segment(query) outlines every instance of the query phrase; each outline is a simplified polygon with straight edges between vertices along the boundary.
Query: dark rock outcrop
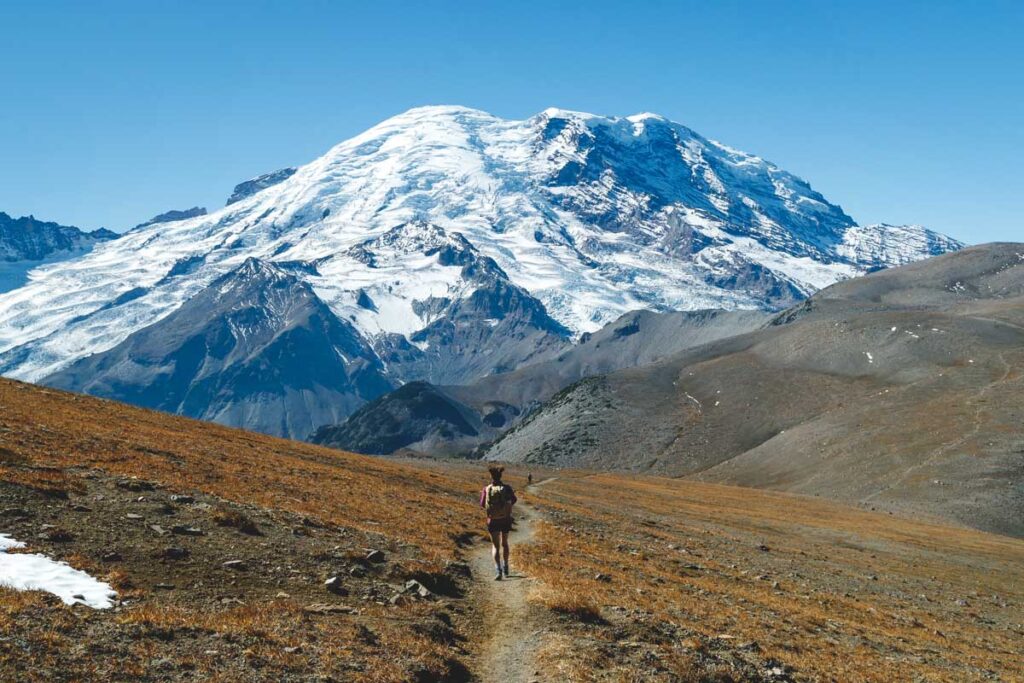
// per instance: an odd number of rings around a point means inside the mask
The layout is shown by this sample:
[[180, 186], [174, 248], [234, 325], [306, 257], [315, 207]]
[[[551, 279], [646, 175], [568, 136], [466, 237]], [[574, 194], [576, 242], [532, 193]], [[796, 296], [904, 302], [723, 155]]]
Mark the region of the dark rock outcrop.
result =
[[4, 212], [0, 212], [0, 261], [36, 261], [45, 259], [62, 252], [74, 252], [88, 249], [98, 242], [115, 239], [118, 235], [112, 231], [102, 228], [87, 233], [74, 226], [64, 226], [53, 222], [41, 221], [30, 215], [15, 219]]
[[297, 168], [286, 168], [280, 170], [265, 174], [259, 176], [236, 185], [231, 195], [227, 200], [226, 205], [230, 205], [243, 199], [253, 195], [267, 188], [280, 183], [289, 178], [296, 172]]
[[171, 210], [157, 215], [145, 222], [135, 226], [136, 230], [150, 225], [177, 221], [207, 215], [207, 211], [205, 207], [194, 207], [184, 210]]
[[460, 442], [478, 436], [480, 429], [479, 419], [473, 411], [446, 394], [442, 389], [423, 382], [410, 382], [396, 390], [369, 403], [358, 410], [342, 424], [322, 427], [310, 438], [313, 442], [355, 452], [376, 455], [389, 454], [404, 448], [416, 450], [433, 450], [435, 445], [447, 452], [457, 451]]
[[336, 317], [305, 282], [268, 263], [249, 258], [241, 267], [224, 275], [164, 319], [137, 332], [112, 349], [81, 360], [44, 380], [44, 384], [278, 435], [306, 438], [317, 426], [342, 419], [361, 404], [393, 388], [378, 359], [351, 324]]

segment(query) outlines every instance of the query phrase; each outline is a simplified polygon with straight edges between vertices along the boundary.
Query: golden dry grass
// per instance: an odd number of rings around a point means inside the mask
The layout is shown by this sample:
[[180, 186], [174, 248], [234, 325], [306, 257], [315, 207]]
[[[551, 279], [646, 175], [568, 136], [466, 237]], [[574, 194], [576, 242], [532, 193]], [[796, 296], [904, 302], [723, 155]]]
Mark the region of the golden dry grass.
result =
[[[913, 681], [1024, 680], [1020, 643], [1024, 637], [1024, 544], [1017, 540], [862, 511], [803, 497], [655, 478], [559, 472], [557, 479], [523, 496], [545, 514], [533, 545], [515, 548], [516, 564], [541, 580], [533, 599], [553, 616], [556, 626], [540, 653], [552, 680], [650, 681], [651, 661], [658, 661], [660, 681], [736, 681], [729, 662], [741, 647], [756, 642], [757, 659], [791, 665], [796, 680], [847, 681]], [[83, 478], [97, 471], [156, 482], [175, 492], [200, 492], [228, 501], [306, 516], [312, 524], [352, 528], [381, 536], [383, 544], [415, 548], [403, 561], [410, 570], [435, 571], [460, 555], [459, 543], [482, 532], [476, 496], [485, 474], [481, 464], [406, 462], [365, 457], [234, 430], [0, 379], [0, 480], [56, 497], [81, 492]], [[121, 678], [147, 675], [146, 662], [168, 658], [199, 680], [236, 681], [239, 669], [201, 653], [235, 646], [255, 681], [328, 674], [339, 680], [401, 681], [413, 671], [443, 673], [455, 651], [418, 630], [430, 617], [416, 605], [399, 610], [370, 607], [355, 621], [313, 617], [288, 600], [211, 610], [140, 593], [128, 572], [88, 566], [88, 557], [71, 555], [71, 563], [97, 573], [138, 604], [117, 615], [115, 627], [140, 633], [118, 665]], [[94, 614], [83, 620], [39, 594], [0, 591], [0, 633], [16, 629], [29, 650], [0, 645], [0, 665], [23, 681], [59, 665], [68, 670], [64, 680], [85, 680], [110, 673], [92, 656], [67, 659], [76, 642], [88, 641], [112, 617]], [[249, 528], [247, 515], [227, 504], [212, 515], [236, 529]], [[166, 631], [191, 644], [168, 652], [160, 635]]]
[[[480, 518], [474, 495], [480, 468], [463, 468], [447, 473], [239, 431], [101, 400], [0, 379], [0, 481], [56, 497], [83, 492], [85, 479], [98, 472], [155, 483], [177, 493], [202, 493], [239, 504], [300, 515], [315, 527], [348, 528], [375, 535], [385, 549], [402, 549], [402, 571], [440, 571], [446, 562], [459, 558], [459, 542], [479, 532]], [[251, 673], [251, 680], [289, 680], [321, 675], [343, 680], [382, 682], [404, 680], [417, 671], [442, 675], [459, 654], [448, 644], [427, 636], [417, 627], [429, 622], [429, 609], [414, 604], [397, 610], [373, 606], [362, 610], [358, 619], [327, 618], [304, 614], [296, 603], [281, 601], [226, 610], [182, 598], [141, 592], [129, 571], [92, 566], [83, 555], [64, 558], [110, 582], [123, 598], [140, 601], [124, 609], [111, 624], [109, 613], [91, 613], [85, 621], [68, 616], [79, 612], [56, 607], [41, 594], [1, 592], [0, 630], [16, 632], [28, 649], [0, 643], [0, 669], [23, 681], [46, 680], [52, 671], [62, 671], [63, 680], [92, 680], [94, 676], [128, 680], [145, 675], [160, 681], [163, 675], [145, 667], [147, 660], [167, 661], [174, 672], [193, 671], [197, 680], [238, 680], [240, 666]], [[247, 640], [245, 666], [200, 655], [208, 649], [223, 651], [213, 636]], [[210, 521], [252, 534], [260, 531], [252, 519], [231, 505], [214, 508]], [[75, 656], [74, 641], [94, 642], [101, 652], [110, 638], [130, 647], [132, 657]], [[284, 648], [305, 643], [304, 654], [286, 652]], [[125, 628], [141, 634], [125, 641]]]
[[[816, 499], [691, 482], [611, 475], [563, 476], [537, 491], [535, 499], [552, 521], [540, 526], [536, 544], [523, 549], [519, 562], [545, 583], [534, 599], [553, 610], [592, 621], [594, 607], [615, 619], [611, 606], [687, 634], [684, 640], [651, 638], [661, 658], [684, 680], [701, 680], [710, 673], [683, 674], [693, 668], [692, 657], [710, 644], [757, 642], [761, 657], [787, 664], [807, 680], [866, 681], [947, 681], [1024, 679], [1021, 623], [1024, 613], [1024, 542], [964, 529], [925, 524], [830, 504]], [[554, 652], [552, 662], [588, 659], [577, 649]], [[580, 626], [599, 642], [608, 634]], [[569, 677], [589, 681], [596, 669]]]
[[[77, 489], [77, 475], [90, 468], [156, 482], [177, 491], [199, 491], [229, 500], [306, 515], [318, 521], [374, 532], [386, 531], [388, 536], [414, 543], [435, 566], [454, 557], [454, 537], [479, 530], [479, 516], [473, 496], [480, 474], [477, 468], [460, 468], [448, 473], [413, 468], [408, 465], [245, 432], [97, 399], [50, 390], [0, 379], [0, 443], [8, 455], [7, 461], [30, 464], [0, 466], [0, 479], [57, 494]], [[425, 517], [435, 523], [423, 525]]]

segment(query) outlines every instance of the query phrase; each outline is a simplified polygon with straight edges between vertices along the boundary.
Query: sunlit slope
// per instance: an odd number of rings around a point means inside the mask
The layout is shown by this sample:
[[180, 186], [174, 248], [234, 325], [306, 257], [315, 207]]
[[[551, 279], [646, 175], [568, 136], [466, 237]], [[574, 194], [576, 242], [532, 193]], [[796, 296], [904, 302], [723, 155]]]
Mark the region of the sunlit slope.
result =
[[857, 681], [1016, 681], [1024, 679], [1024, 657], [1018, 644], [1024, 636], [1024, 542], [1001, 536], [910, 521], [895, 515], [859, 510], [813, 498], [696, 482], [616, 474], [562, 474], [542, 485], [530, 499], [546, 517], [537, 543], [528, 549], [527, 570], [545, 581], [532, 600], [562, 616], [556, 635], [548, 640], [542, 654], [555, 679], [610, 681]]
[[786, 490], [954, 520], [978, 528], [1024, 535], [1024, 434], [1020, 430], [1024, 333], [1024, 245], [995, 243], [835, 285], [779, 318], [775, 326], [686, 352], [664, 362], [587, 379], [565, 390], [496, 445], [487, 456], [494, 459], [695, 476], [712, 481]]

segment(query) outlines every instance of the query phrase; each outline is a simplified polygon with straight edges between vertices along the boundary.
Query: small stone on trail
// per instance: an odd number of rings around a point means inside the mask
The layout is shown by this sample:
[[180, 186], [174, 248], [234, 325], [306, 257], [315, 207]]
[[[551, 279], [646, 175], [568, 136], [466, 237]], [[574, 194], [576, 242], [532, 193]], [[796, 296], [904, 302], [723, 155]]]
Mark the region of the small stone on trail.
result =
[[155, 484], [142, 480], [132, 478], [132, 479], [119, 480], [116, 484], [116, 487], [135, 492], [146, 491], [151, 491], [156, 488]]
[[101, 556], [101, 561], [106, 562], [117, 562], [122, 560], [121, 554], [115, 551], [111, 551]]
[[132, 520], [139, 520], [143, 519], [143, 516], [135, 513], [128, 513], [127, 515], [126, 513], [126, 518]]
[[350, 593], [344, 586], [340, 577], [334, 575], [325, 581], [325, 587], [328, 591], [337, 595], [346, 596]]
[[221, 564], [223, 568], [235, 570], [239, 571], [243, 571], [248, 568], [244, 560], [229, 560]]
[[161, 536], [165, 535], [169, 532], [162, 527], [154, 524], [149, 526], [150, 529], [156, 533]]
[[358, 566], [353, 566], [349, 571], [350, 575], [356, 578], [364, 577], [366, 574], [366, 570]]
[[764, 544], [762, 544], [758, 546], [758, 550], [762, 551], [763, 552], [768, 552], [770, 551], [770, 547]]
[[468, 578], [471, 576], [471, 570], [468, 564], [461, 562], [450, 562], [446, 564], [445, 571], [447, 573]]
[[52, 525], [43, 525], [52, 527], [45, 532], [39, 535], [40, 538], [54, 542], [62, 543], [74, 540], [74, 536], [69, 532], [63, 529], [57, 528], [53, 528]]
[[195, 502], [195, 500], [192, 496], [176, 494], [170, 496], [170, 501], [181, 504], [190, 504]]
[[285, 648], [284, 646], [283, 651], [288, 654], [297, 654], [302, 652], [301, 646], [290, 646]]
[[190, 554], [188, 550], [180, 547], [169, 547], [162, 550], [161, 556], [166, 559], [173, 560], [182, 560], [187, 558]]
[[415, 594], [422, 598], [432, 597], [433, 593], [428, 588], [418, 581], [414, 579], [410, 579], [405, 584], [405, 592]]
[[409, 603], [409, 597], [401, 593], [397, 593], [390, 598], [389, 603], [394, 606], [404, 605]]
[[371, 550], [370, 549], [365, 557], [365, 559], [369, 562], [377, 564], [385, 562], [386, 556], [382, 551], [375, 549]]
[[602, 582], [611, 582], [611, 577], [608, 575], [603, 573], [599, 573], [595, 575], [594, 580]]
[[319, 614], [330, 614], [334, 613], [347, 614], [354, 614], [358, 613], [356, 609], [345, 605], [339, 605], [319, 603], [315, 603], [305, 606], [304, 611], [308, 613]]
[[205, 534], [200, 528], [190, 527], [183, 525], [176, 525], [171, 528], [171, 533], [180, 535], [197, 536], [201, 536]]

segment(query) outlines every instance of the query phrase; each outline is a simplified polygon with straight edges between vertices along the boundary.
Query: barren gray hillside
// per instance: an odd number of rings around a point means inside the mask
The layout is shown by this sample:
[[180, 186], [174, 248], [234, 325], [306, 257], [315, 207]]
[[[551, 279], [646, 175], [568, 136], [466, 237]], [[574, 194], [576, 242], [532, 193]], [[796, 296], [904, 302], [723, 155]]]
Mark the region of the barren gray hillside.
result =
[[660, 360], [679, 351], [758, 328], [772, 319], [766, 312], [709, 310], [685, 312], [636, 311], [626, 314], [550, 360], [528, 365], [512, 372], [490, 375], [468, 385], [437, 387], [421, 382], [410, 383], [368, 404], [340, 424], [323, 426], [312, 438], [313, 442], [366, 454], [388, 454], [404, 448], [434, 455], [452, 455], [471, 451], [476, 446], [492, 441], [559, 390], [581, 378]]
[[567, 388], [498, 442], [487, 454], [489, 459], [651, 472], [818, 495], [881, 508], [942, 517], [987, 530], [1024, 536], [1024, 434], [1021, 430], [1024, 346], [1024, 244], [985, 245], [835, 285], [779, 317], [773, 326], [681, 353], [663, 362], [586, 379]]
[[626, 314], [593, 334], [584, 336], [579, 344], [565, 351], [555, 358], [523, 367], [513, 372], [488, 376], [466, 386], [448, 387], [449, 393], [468, 404], [478, 407], [489, 401], [501, 401], [525, 410], [536, 402], [545, 400], [564, 387], [582, 378], [655, 362], [671, 356], [683, 350], [753, 330], [771, 321], [770, 314], [754, 310], [727, 311], [714, 309], [710, 310], [671, 312], [635, 311]]

